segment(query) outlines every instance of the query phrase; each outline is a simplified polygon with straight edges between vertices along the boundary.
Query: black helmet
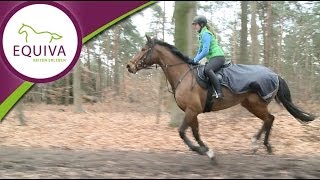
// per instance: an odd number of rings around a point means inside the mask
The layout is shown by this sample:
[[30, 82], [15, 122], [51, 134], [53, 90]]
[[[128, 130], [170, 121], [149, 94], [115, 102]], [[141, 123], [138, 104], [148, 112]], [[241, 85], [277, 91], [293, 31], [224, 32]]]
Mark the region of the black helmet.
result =
[[207, 24], [207, 20], [205, 16], [201, 15], [194, 17], [193, 22], [192, 20], [192, 24], [196, 24], [196, 23], [200, 25], [201, 26], [205, 26]]

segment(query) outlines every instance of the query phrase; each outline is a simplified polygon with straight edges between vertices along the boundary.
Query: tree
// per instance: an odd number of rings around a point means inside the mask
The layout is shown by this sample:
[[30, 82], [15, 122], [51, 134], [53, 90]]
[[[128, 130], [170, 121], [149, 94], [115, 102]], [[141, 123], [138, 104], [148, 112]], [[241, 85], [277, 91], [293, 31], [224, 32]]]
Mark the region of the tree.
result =
[[[190, 23], [195, 15], [196, 13], [196, 2], [180, 2], [176, 1], [175, 3], [175, 7], [173, 16], [175, 24], [175, 32], [174, 36], [175, 46], [183, 53], [185, 53], [190, 55], [192, 52], [192, 38]], [[174, 99], [172, 97], [172, 99], [169, 104], [169, 108], [171, 117], [170, 125], [175, 126], [176, 126], [182, 122], [184, 115], [183, 111], [178, 108]]]
[[120, 93], [120, 66], [118, 54], [119, 54], [119, 45], [121, 29], [121, 25], [118, 25], [113, 29], [114, 37], [113, 57], [115, 61], [114, 70], [114, 82], [116, 94], [119, 95]]
[[[150, 30], [151, 30], [148, 34], [158, 39], [165, 41], [165, 35], [166, 27], [165, 27], [167, 22], [166, 20], [165, 1], [164, 2], [164, 7], [163, 11], [159, 4], [158, 3], [154, 4], [151, 8], [153, 13], [153, 17], [150, 24]], [[158, 124], [160, 120], [159, 121], [160, 117], [162, 109], [161, 109], [163, 101], [167, 99], [164, 92], [166, 83], [166, 79], [164, 73], [161, 72], [156, 74], [156, 78], [160, 79], [159, 80], [159, 92], [157, 101], [156, 122]]]
[[74, 111], [78, 113], [83, 111], [82, 107], [81, 84], [81, 60], [78, 60], [78, 61], [75, 66], [73, 70], [73, 96], [74, 102], [73, 100], [74, 106]]
[[271, 44], [272, 26], [272, 2], [270, 1], [265, 1], [264, 4], [264, 9], [266, 13], [265, 15], [264, 22], [264, 65], [268, 67], [272, 66], [271, 65], [271, 55], [272, 51], [271, 50], [272, 46]]
[[247, 43], [248, 31], [247, 27], [248, 21], [248, 1], [241, 1], [241, 11], [242, 9], [241, 16], [241, 28], [240, 45], [240, 62], [243, 64], [249, 64], [248, 54], [247, 49]]
[[20, 101], [18, 101], [15, 105], [15, 110], [16, 118], [18, 118], [21, 126], [25, 126], [26, 125], [24, 112], [23, 111], [23, 100], [21, 97]]
[[258, 32], [258, 27], [256, 23], [257, 6], [257, 2], [255, 1], [250, 1], [251, 15], [251, 26], [250, 30], [251, 42], [251, 63], [254, 64], [258, 64], [259, 62], [259, 49]]
[[96, 82], [96, 88], [97, 96], [99, 101], [102, 102], [102, 94], [103, 90], [102, 83], [102, 73], [103, 75], [102, 68], [102, 58], [101, 60], [102, 54], [97, 54], [96, 58], [97, 64]]
[[175, 7], [173, 16], [175, 24], [174, 42], [176, 46], [181, 52], [189, 55], [190, 56], [192, 52], [192, 31], [191, 24], [192, 20], [196, 13], [196, 2], [181, 2], [177, 1], [176, 3], [175, 1]]

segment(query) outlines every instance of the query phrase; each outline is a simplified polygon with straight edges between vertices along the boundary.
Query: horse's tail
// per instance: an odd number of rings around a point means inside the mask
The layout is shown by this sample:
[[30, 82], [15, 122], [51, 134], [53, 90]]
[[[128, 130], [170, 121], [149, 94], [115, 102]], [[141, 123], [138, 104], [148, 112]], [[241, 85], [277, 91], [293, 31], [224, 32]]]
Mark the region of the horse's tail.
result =
[[283, 105], [293, 117], [304, 122], [308, 122], [312, 121], [317, 117], [309, 113], [307, 113], [301, 110], [292, 103], [292, 101], [290, 91], [288, 86], [284, 79], [282, 79], [279, 75], [279, 88], [276, 96], [275, 97], [276, 101], [280, 104], [282, 103]]

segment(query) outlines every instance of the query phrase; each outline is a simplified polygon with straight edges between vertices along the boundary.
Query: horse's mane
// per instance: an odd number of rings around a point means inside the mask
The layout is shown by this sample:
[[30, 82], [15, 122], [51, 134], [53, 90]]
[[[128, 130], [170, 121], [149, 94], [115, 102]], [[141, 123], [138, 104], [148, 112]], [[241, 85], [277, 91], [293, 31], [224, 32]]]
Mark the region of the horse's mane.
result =
[[184, 62], [189, 63], [190, 63], [190, 58], [179, 51], [176, 47], [172, 45], [157, 39], [154, 39], [154, 43], [168, 48], [172, 53], [183, 60]]

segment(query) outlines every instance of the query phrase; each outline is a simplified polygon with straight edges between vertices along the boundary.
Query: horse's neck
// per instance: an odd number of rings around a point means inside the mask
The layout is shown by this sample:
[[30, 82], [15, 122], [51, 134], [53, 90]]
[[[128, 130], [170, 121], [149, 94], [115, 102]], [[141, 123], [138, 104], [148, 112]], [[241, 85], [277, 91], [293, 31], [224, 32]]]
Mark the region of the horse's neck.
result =
[[160, 48], [164, 48], [160, 50], [162, 51], [157, 52], [159, 53], [159, 63], [158, 63], [161, 67], [173, 90], [174, 89], [175, 89], [179, 82], [180, 81], [182, 81], [190, 70], [188, 64], [183, 62], [180, 58], [173, 54], [169, 51], [163, 47]]

